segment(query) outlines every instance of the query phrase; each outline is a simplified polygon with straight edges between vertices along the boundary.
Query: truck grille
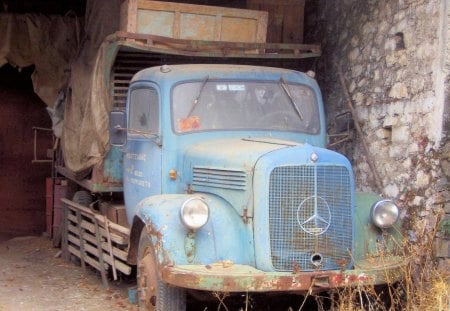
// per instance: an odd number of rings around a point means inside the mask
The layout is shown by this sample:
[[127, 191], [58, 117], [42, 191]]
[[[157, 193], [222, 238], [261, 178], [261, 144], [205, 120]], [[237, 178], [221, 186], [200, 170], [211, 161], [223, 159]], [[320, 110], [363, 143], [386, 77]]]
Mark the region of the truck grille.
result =
[[343, 266], [348, 267], [351, 263], [350, 251], [352, 246], [352, 211], [350, 175], [345, 166], [315, 165], [305, 165], [303, 166], [294, 166], [278, 167], [273, 170], [270, 177], [269, 194], [269, 223], [272, 265], [277, 271], [292, 271], [297, 268], [304, 271], [310, 271], [316, 268], [311, 262], [311, 255], [321, 253], [323, 260], [320, 269], [338, 269]]

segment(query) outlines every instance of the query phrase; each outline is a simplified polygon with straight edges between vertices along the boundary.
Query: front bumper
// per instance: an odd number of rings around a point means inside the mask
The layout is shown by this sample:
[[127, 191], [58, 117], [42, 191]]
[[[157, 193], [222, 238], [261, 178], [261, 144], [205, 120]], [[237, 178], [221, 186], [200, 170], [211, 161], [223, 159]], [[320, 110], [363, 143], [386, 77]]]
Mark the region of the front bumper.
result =
[[289, 292], [324, 291], [328, 289], [356, 285], [376, 285], [395, 282], [401, 279], [403, 274], [405, 261], [402, 257], [393, 256], [385, 258], [372, 258], [355, 262], [355, 269], [342, 271], [338, 270], [329, 270], [325, 271], [292, 273], [288, 272], [265, 272], [246, 265], [240, 265], [225, 261], [207, 265], [190, 265], [168, 266], [163, 267], [161, 271], [163, 281], [174, 286], [199, 290], [230, 292], [265, 292], [284, 291]]

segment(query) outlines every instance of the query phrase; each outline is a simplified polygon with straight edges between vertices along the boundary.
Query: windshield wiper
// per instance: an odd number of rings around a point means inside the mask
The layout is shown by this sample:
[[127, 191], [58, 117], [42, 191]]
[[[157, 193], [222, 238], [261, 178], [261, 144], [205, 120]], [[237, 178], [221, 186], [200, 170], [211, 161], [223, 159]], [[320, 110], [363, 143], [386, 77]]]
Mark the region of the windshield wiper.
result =
[[286, 94], [290, 101], [293, 107], [300, 118], [302, 121], [303, 119], [303, 115], [296, 104], [294, 99], [291, 94], [289, 90], [289, 88], [286, 82], [283, 77], [280, 77], [280, 83], [282, 88]]
[[191, 116], [192, 112], [194, 111], [198, 103], [204, 88], [206, 84], [209, 79], [209, 75], [207, 75], [202, 82], [202, 84], [196, 97], [193, 102], [192, 106], [187, 116], [187, 117]]

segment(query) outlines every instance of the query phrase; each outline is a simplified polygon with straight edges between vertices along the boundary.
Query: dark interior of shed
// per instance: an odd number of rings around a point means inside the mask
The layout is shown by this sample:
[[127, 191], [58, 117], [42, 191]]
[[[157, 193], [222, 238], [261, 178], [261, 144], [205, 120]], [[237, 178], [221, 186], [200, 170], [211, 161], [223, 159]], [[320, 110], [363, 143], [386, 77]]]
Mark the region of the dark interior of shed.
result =
[[[51, 165], [47, 163], [33, 163], [34, 155], [34, 142], [33, 127], [51, 128], [51, 122], [45, 109], [45, 105], [33, 91], [31, 80], [31, 74], [34, 69], [32, 65], [19, 71], [9, 65], [4, 65], [0, 70], [0, 172], [0, 204], [1, 208], [0, 227], [0, 232], [5, 234], [14, 235], [41, 234], [45, 229], [45, 178], [51, 175]], [[37, 142], [37, 157], [45, 158], [46, 150], [52, 143], [51, 135], [39, 135]]]
[[[0, 101], [2, 109], [0, 111], [0, 175], [0, 204], [1, 208], [0, 225], [0, 236], [11, 236], [38, 235], [46, 231], [46, 178], [52, 175], [51, 163], [32, 161], [38, 159], [47, 159], [47, 150], [52, 148], [52, 137], [45, 131], [37, 131], [37, 140], [35, 148], [33, 127], [51, 128], [51, 120], [46, 110], [46, 106], [34, 92], [31, 77], [34, 70], [34, 66], [19, 69], [7, 64], [0, 68]], [[287, 16], [286, 6], [305, 2], [298, 0], [269, 1], [265, 0], [234, 0], [230, 1], [218, 0], [173, 0], [172, 2], [243, 8], [269, 11], [268, 42], [287, 42], [302, 43], [304, 33], [303, 24], [303, 12], [290, 12], [290, 18], [282, 18]], [[50, 15], [59, 15], [74, 14], [83, 17], [86, 7], [87, 0], [3, 0], [0, 11], [4, 13], [26, 14], [31, 13]], [[306, 0], [306, 12], [310, 11], [313, 6], [310, 2]], [[294, 18], [301, 15], [298, 21]]]

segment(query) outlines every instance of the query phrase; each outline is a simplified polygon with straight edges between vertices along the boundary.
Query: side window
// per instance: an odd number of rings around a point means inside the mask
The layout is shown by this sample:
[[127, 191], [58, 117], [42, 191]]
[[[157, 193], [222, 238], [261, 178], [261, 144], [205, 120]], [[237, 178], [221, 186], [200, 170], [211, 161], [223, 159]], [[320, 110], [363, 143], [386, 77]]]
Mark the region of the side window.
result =
[[159, 105], [158, 94], [156, 90], [152, 88], [138, 88], [131, 91], [130, 100], [130, 107], [129, 111], [130, 117], [130, 129], [145, 132], [158, 133], [159, 129]]

